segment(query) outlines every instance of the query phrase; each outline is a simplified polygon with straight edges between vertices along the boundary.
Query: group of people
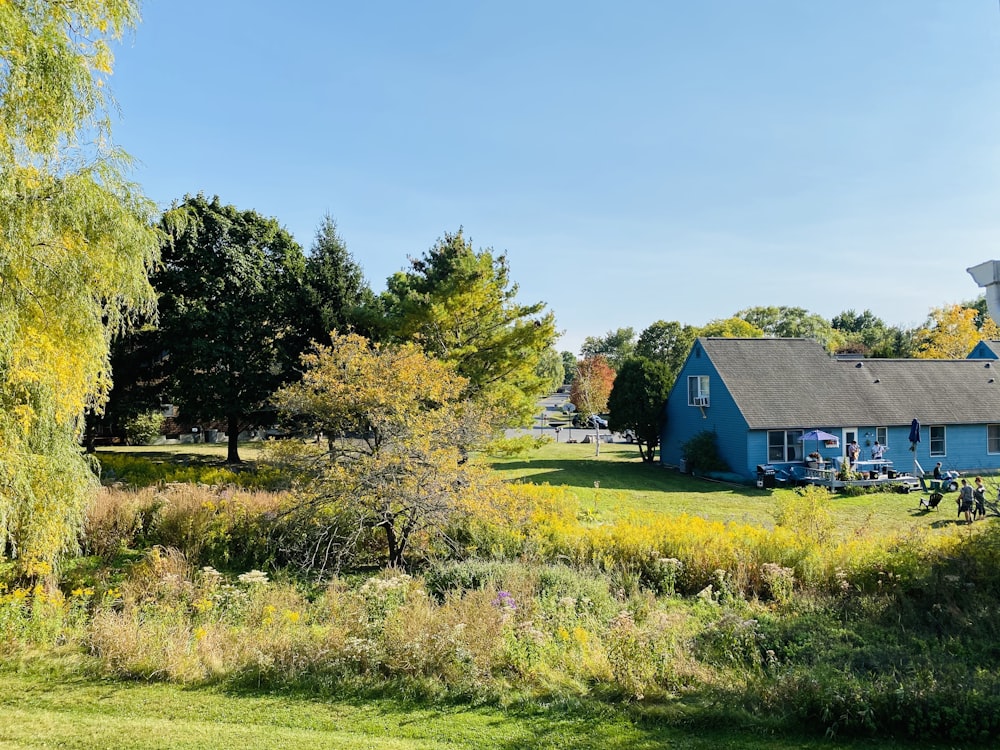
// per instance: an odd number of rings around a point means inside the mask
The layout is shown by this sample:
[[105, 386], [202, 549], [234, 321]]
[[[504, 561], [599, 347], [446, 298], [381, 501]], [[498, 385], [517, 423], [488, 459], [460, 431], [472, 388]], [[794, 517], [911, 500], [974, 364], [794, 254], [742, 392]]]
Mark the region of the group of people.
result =
[[[861, 454], [861, 450], [857, 440], [851, 440], [846, 447], [846, 454], [849, 466], [853, 469], [859, 459]], [[881, 445], [877, 439], [871, 449], [871, 461], [879, 461], [883, 460], [885, 451], [889, 448]]]
[[968, 524], [977, 519], [986, 518], [986, 490], [981, 477], [977, 476], [974, 480], [975, 487], [971, 486], [965, 478], [961, 478], [961, 484], [957, 501], [958, 507], [958, 517], [964, 515]]

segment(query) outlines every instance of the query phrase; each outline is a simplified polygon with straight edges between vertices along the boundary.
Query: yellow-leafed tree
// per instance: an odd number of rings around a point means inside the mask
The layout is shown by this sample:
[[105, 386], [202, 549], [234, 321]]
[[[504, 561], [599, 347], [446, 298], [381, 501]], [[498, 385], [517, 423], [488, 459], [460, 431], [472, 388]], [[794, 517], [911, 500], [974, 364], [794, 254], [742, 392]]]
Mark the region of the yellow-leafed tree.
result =
[[976, 319], [979, 312], [973, 308], [967, 308], [957, 304], [932, 309], [928, 324], [915, 335], [919, 343], [915, 357], [931, 359], [965, 359], [981, 339], [1000, 339], [1000, 330], [995, 322], [990, 318], [984, 318], [981, 328], [977, 328]]
[[100, 409], [110, 385], [108, 351], [110, 338], [140, 315], [153, 315], [156, 303], [146, 277], [159, 248], [153, 223], [155, 208], [123, 175], [128, 158], [111, 147], [105, 83], [112, 66], [111, 44], [138, 22], [138, 4], [132, 0], [0, 1], [0, 340], [0, 539], [4, 553], [16, 559], [24, 575], [46, 574], [61, 553], [74, 548], [81, 513], [95, 481], [78, 448], [79, 431], [85, 409]]
[[428, 356], [416, 344], [378, 345], [360, 336], [332, 334], [332, 343], [303, 356], [303, 380], [279, 391], [274, 399], [281, 410], [326, 440], [311, 445], [292, 440], [273, 447], [272, 455], [299, 479], [296, 504], [283, 519], [283, 533], [278, 535], [282, 555], [308, 572], [319, 572], [369, 551], [377, 552], [390, 566], [403, 566], [407, 552], [419, 538], [423, 548], [441, 542], [444, 530], [475, 505], [481, 486], [490, 483], [489, 474], [469, 459], [469, 452], [489, 436], [491, 416], [464, 397], [467, 380], [456, 374], [454, 365]]

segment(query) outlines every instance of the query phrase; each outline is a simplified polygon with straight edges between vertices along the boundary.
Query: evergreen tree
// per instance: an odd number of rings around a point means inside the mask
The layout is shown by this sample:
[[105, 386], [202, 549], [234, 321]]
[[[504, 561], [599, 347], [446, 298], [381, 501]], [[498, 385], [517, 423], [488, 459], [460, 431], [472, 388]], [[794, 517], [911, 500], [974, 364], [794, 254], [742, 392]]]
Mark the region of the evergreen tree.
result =
[[305, 303], [304, 314], [309, 317], [310, 323], [308, 328], [310, 337], [317, 342], [329, 343], [331, 332], [335, 330], [343, 332], [361, 329], [360, 333], [367, 333], [360, 310], [373, 304], [374, 297], [366, 281], [361, 267], [354, 260], [337, 230], [336, 223], [330, 215], [326, 215], [316, 233], [314, 241], [306, 260], [305, 290]]
[[546, 378], [538, 373], [539, 361], [556, 340], [555, 319], [542, 302], [525, 305], [516, 301], [518, 286], [511, 281], [506, 255], [495, 255], [491, 249], [476, 251], [460, 229], [456, 234], [448, 233], [420, 258], [411, 260], [411, 268], [390, 278], [382, 298], [389, 337], [399, 342], [417, 341], [430, 354], [454, 365], [457, 373], [468, 381], [465, 395], [481, 401], [487, 410], [498, 415], [496, 427], [531, 424], [537, 400], [548, 387]]

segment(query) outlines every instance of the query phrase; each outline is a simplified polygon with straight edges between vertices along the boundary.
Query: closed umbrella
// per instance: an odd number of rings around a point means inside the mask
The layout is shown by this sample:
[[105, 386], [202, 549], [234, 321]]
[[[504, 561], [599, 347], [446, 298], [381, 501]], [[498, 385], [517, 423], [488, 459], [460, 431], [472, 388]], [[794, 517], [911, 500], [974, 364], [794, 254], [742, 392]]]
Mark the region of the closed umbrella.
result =
[[911, 444], [910, 449], [914, 454], [914, 475], [919, 477], [918, 470], [919, 465], [916, 456], [916, 447], [920, 440], [920, 423], [915, 417], [911, 423], [909, 438], [908, 438]]
[[916, 419], [912, 419], [909, 435], [909, 440], [911, 444], [910, 449], [912, 452], [916, 452], [916, 446], [920, 441], [920, 422]]

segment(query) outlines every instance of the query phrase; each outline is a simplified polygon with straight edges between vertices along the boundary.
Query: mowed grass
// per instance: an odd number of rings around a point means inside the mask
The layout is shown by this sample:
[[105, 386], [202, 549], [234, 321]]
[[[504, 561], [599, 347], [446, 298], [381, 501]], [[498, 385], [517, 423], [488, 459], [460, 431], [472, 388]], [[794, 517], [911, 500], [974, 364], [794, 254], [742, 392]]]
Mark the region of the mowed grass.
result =
[[[595, 455], [595, 445], [582, 443], [550, 443], [528, 454], [512, 458], [494, 458], [489, 461], [501, 475], [510, 480], [568, 487], [578, 498], [584, 511], [593, 511], [598, 520], [609, 521], [637, 512], [697, 515], [712, 521], [745, 523], [772, 528], [776, 504], [787, 489], [761, 490], [753, 486], [732, 484], [684, 475], [655, 463], [643, 465], [636, 446], [624, 443], [601, 444], [600, 455]], [[886, 492], [852, 497], [832, 495], [831, 511], [842, 529], [888, 532], [917, 528], [939, 529], [953, 527], [957, 523], [955, 499], [957, 493], [948, 493], [936, 511], [918, 509], [918, 499], [927, 495]], [[995, 489], [990, 489], [990, 497], [996, 497]]]
[[[103, 453], [122, 453], [147, 457], [151, 460], [171, 463], [186, 464], [224, 465], [227, 459], [228, 443], [193, 443], [134, 446], [115, 445], [98, 447], [97, 452], [98, 457]], [[260, 457], [264, 445], [263, 441], [248, 441], [239, 443], [238, 449], [241, 460], [253, 463]]]
[[[743, 523], [772, 528], [775, 508], [785, 489], [767, 490], [684, 475], [659, 465], [642, 463], [636, 446], [625, 443], [603, 443], [597, 456], [594, 444], [554, 442], [513, 458], [488, 458], [489, 463], [507, 480], [567, 487], [579, 500], [582, 508], [592, 519], [607, 522], [639, 512], [696, 515], [714, 521]], [[831, 510], [841, 529], [856, 531], [894, 532], [915, 528], [950, 529], [958, 523], [954, 493], [947, 493], [938, 510], [928, 511], [918, 508], [919, 493], [901, 494], [889, 492], [852, 497], [835, 495]], [[182, 464], [225, 465], [227, 446], [223, 443], [101, 448], [100, 452], [120, 452], [143, 456], [155, 461]], [[240, 444], [240, 456], [250, 464], [259, 458], [263, 444], [257, 441]], [[987, 478], [988, 497], [996, 497], [997, 477]]]
[[[633, 705], [620, 708], [576, 703], [561, 704], [557, 697], [544, 706], [534, 702], [517, 707], [432, 704], [398, 698], [364, 697], [339, 698], [289, 693], [228, 692], [217, 688], [186, 688], [171, 684], [113, 682], [85, 677], [52, 664], [38, 661], [26, 667], [0, 666], [0, 748], [68, 748], [72, 750], [149, 750], [156, 748], [203, 750], [229, 749], [252, 750], [341, 748], [383, 750], [493, 748], [499, 750], [574, 748], [582, 750], [641, 750], [668, 747], [680, 750], [740, 749], [749, 750], [830, 748], [829, 740], [764, 736], [740, 732], [737, 727], [711, 729], [668, 726]], [[837, 747], [904, 748], [910, 745], [872, 741], [837, 743]]]

